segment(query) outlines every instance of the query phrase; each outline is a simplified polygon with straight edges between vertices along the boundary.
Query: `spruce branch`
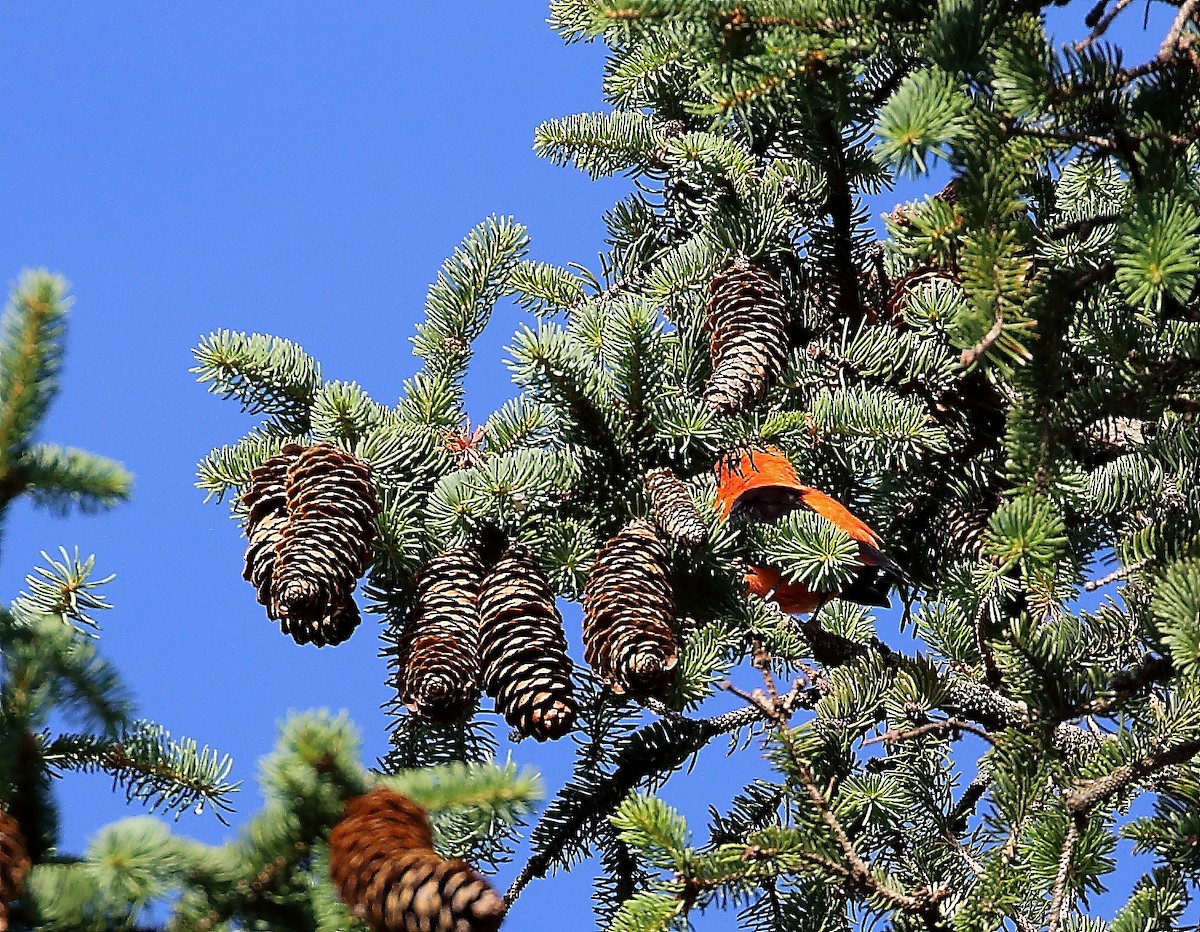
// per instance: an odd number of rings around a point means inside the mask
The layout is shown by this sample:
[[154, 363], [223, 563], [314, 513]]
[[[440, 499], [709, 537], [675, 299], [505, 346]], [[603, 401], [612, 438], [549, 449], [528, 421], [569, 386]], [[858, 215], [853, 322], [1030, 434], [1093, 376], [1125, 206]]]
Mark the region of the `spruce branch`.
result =
[[705, 719], [691, 719], [681, 716], [647, 725], [623, 741], [611, 772], [595, 777], [581, 787], [580, 797], [571, 808], [560, 811], [561, 796], [545, 812], [533, 831], [534, 852], [512, 883], [504, 897], [506, 905], [511, 906], [531, 880], [543, 876], [562, 855], [568, 846], [585, 837], [588, 829], [607, 817], [631, 791], [650, 779], [675, 769], [717, 736], [739, 730], [762, 716], [758, 708], [747, 708]]
[[1139, 572], [1147, 566], [1148, 562], [1143, 560], [1126, 566], [1121, 566], [1104, 576], [1094, 580], [1087, 580], [1084, 584], [1085, 591], [1091, 592], [1127, 578]]
[[223, 823], [223, 813], [233, 811], [227, 797], [241, 785], [226, 781], [233, 760], [205, 746], [201, 748], [191, 739], [173, 740], [163, 727], [146, 722], [135, 722], [114, 738], [67, 733], [46, 741], [42, 748], [41, 758], [53, 769], [86, 772], [100, 770], [112, 776], [115, 784], [123, 786], [127, 799], [144, 801], [154, 811], [174, 812], [177, 816], [190, 809], [200, 813], [207, 805]]
[[1153, 742], [1149, 752], [1101, 777], [1090, 780], [1078, 787], [1064, 791], [1068, 812], [1073, 816], [1085, 815], [1099, 805], [1130, 786], [1173, 766], [1190, 761], [1200, 753], [1200, 737], [1172, 745], [1166, 744], [1160, 739]]
[[425, 363], [425, 371], [435, 379], [447, 380], [455, 386], [452, 393], [457, 401], [462, 390], [457, 386], [471, 357], [471, 344], [482, 334], [497, 302], [509, 289], [509, 277], [529, 245], [525, 228], [509, 217], [491, 216], [472, 229], [441, 267], [436, 280], [429, 288], [425, 304], [425, 320], [417, 326], [412, 351]]
[[98, 654], [94, 641], [50, 615], [37, 615], [22, 623], [4, 626], [0, 648], [4, 681], [0, 691], [0, 704], [9, 723], [29, 732], [42, 727], [54, 710], [110, 736], [129, 724], [133, 706], [116, 669]]
[[1005, 322], [1003, 316], [998, 315], [989, 329], [980, 341], [968, 348], [963, 350], [959, 361], [962, 368], [968, 368], [973, 365], [988, 352], [1004, 332]]
[[860, 295], [859, 274], [853, 251], [856, 229], [854, 195], [850, 180], [850, 172], [845, 160], [842, 133], [830, 117], [819, 122], [818, 131], [825, 155], [824, 165], [827, 195], [825, 207], [830, 218], [833, 273], [836, 284], [835, 299], [840, 319], [848, 321], [852, 329], [859, 327], [868, 316]]
[[1081, 822], [1085, 819], [1080, 813], [1071, 813], [1059, 860], [1050, 903], [1048, 909], [1048, 919], [1047, 932], [1058, 932], [1064, 918], [1065, 896], [1070, 874], [1072, 855], [1080, 833]]
[[948, 732], [952, 738], [959, 732], [967, 732], [981, 738], [994, 746], [996, 742], [994, 737], [984, 728], [960, 718], [951, 717], [946, 719], [926, 723], [914, 729], [907, 730], [891, 729], [883, 734], [863, 742], [864, 746], [880, 743], [893, 744], [914, 739], [926, 734]]
[[1085, 24], [1092, 28], [1091, 33], [1085, 38], [1075, 43], [1073, 48], [1077, 52], [1082, 52], [1102, 37], [1121, 12], [1133, 2], [1133, 0], [1118, 0], [1111, 10], [1105, 11], [1108, 0], [1100, 0], [1085, 18]]
[[896, 888], [876, 875], [860, 854], [828, 802], [815, 777], [796, 744], [795, 731], [789, 724], [791, 704], [788, 700], [796, 691], [796, 686], [787, 694], [780, 694], [770, 667], [770, 657], [759, 646], [754, 653], [754, 666], [759, 669], [764, 682], [765, 692], [756, 691], [748, 695], [741, 693], [760, 709], [772, 723], [791, 763], [791, 768], [804, 789], [815, 811], [841, 849], [848, 866], [836, 865], [849, 891], [862, 890], [890, 904], [894, 908], [928, 918], [936, 915], [936, 903], [951, 891], [924, 888], [910, 894]]
[[68, 286], [64, 279], [42, 269], [23, 272], [10, 293], [9, 302], [0, 320], [0, 482], [0, 509], [20, 490], [12, 473], [17, 461], [29, 444], [56, 393], [63, 352], [66, 314], [72, 302], [67, 294]]
[[1181, 39], [1184, 29], [1195, 20], [1197, 9], [1200, 4], [1200, 0], [1183, 0], [1172, 24], [1160, 47], [1157, 57], [1161, 61], [1167, 61], [1175, 55], [1180, 46]]
[[129, 499], [133, 477], [118, 462], [80, 449], [52, 444], [33, 444], [24, 451], [13, 465], [13, 480], [16, 486], [27, 492], [34, 503], [49, 508], [54, 514], [65, 515], [74, 507], [86, 515], [105, 510]]
[[243, 411], [254, 414], [265, 413], [277, 420], [286, 433], [303, 434], [309, 430], [309, 409], [321, 380], [320, 365], [297, 344], [289, 340], [267, 335], [221, 330], [206, 336], [192, 352], [199, 364], [190, 370], [197, 375], [197, 381], [208, 386], [208, 390], [225, 398], [235, 398], [241, 403]]
[[94, 630], [99, 625], [91, 613], [108, 609], [112, 607], [98, 590], [113, 580], [116, 574], [98, 579], [91, 578], [95, 563], [95, 555], [82, 559], [77, 548], [72, 555], [60, 546], [61, 560], [56, 560], [44, 551], [40, 554], [47, 563], [47, 567], [36, 567], [25, 579], [30, 591], [21, 593], [9, 608], [13, 618], [20, 624], [32, 624], [36, 618], [46, 616], [54, 617], [66, 624], [72, 624], [81, 631]]
[[255, 430], [240, 440], [236, 445], [216, 447], [198, 463], [196, 486], [206, 492], [205, 503], [211, 500], [222, 501], [226, 495], [246, 488], [250, 485], [252, 471], [269, 458], [278, 455], [285, 445], [292, 443], [302, 444], [306, 442], [302, 435], [279, 435], [270, 431]]

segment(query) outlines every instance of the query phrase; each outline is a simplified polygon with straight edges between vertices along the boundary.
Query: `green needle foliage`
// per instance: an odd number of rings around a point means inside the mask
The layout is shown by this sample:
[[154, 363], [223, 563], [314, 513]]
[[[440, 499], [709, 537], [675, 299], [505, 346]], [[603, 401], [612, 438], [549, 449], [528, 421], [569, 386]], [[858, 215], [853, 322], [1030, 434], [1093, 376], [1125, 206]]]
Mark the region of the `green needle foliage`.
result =
[[[51, 779], [67, 771], [104, 773], [128, 798], [162, 812], [227, 811], [237, 785], [227, 780], [233, 761], [188, 739], [175, 740], [160, 726], [137, 718], [118, 671], [99, 654], [97, 614], [111, 608], [103, 589], [114, 577], [95, 577], [95, 558], [60, 548], [60, 559], [42, 553], [44, 562], [26, 576], [27, 589], [0, 611], [0, 808], [8, 834], [14, 824], [21, 836], [17, 850], [6, 836], [2, 871], [7, 879], [15, 849], [32, 863], [25, 894], [10, 912], [9, 903], [0, 903], [0, 926], [5, 928], [132, 929], [142, 907], [166, 893], [162, 877], [182, 875], [184, 865], [171, 854], [168, 829], [145, 818], [105, 829], [82, 862], [58, 852], [57, 806]], [[63, 279], [41, 271], [24, 273], [15, 288], [0, 328], [0, 404], [4, 435], [0, 448], [3, 471], [1, 513], [20, 494], [61, 514], [76, 506], [87, 513], [127, 499], [131, 478], [116, 462], [72, 448], [36, 443], [32, 439], [56, 392], [69, 301]]]
[[68, 311], [72, 303], [65, 280], [44, 270], [24, 271], [11, 290], [9, 302], [0, 319], [0, 519], [14, 499], [26, 494], [36, 503], [62, 515], [76, 508], [86, 513], [106, 509], [128, 498], [132, 477], [117, 462], [80, 449], [36, 442], [40, 425], [57, 393]]
[[[473, 711], [447, 725], [424, 720], [397, 702], [382, 775], [363, 772], [348, 724], [325, 715], [294, 719], [263, 772], [268, 805], [230, 845], [208, 850], [139, 824], [101, 837], [79, 866], [46, 865], [29, 886], [37, 909], [114, 925], [169, 888], [180, 892], [171, 928], [354, 929], [329, 887], [323, 842], [345, 799], [383, 781], [431, 809], [439, 848], [490, 866], [524, 850], [506, 899], [538, 895], [535, 880], [598, 855], [597, 924], [624, 932], [687, 928], [702, 910], [728, 910], [746, 930], [812, 932], [863, 928], [1120, 932], [1178, 927], [1200, 884], [1200, 95], [1195, 3], [1155, 0], [1174, 20], [1154, 58], [1131, 62], [1105, 33], [1129, 3], [1096, 3], [1080, 43], [1061, 47], [1047, 36], [1040, 0], [554, 0], [549, 21], [567, 40], [605, 43], [607, 111], [550, 120], [534, 134], [541, 155], [594, 176], [627, 173], [635, 190], [605, 214], [606, 246], [596, 269], [539, 262], [518, 222], [493, 217], [472, 230], [438, 273], [412, 343], [422, 366], [392, 406], [370, 398], [356, 382], [328, 381], [303, 349], [280, 337], [216, 332], [195, 349], [199, 381], [263, 419], [248, 436], [201, 461], [198, 486], [236, 504], [254, 469], [289, 443], [333, 443], [369, 464], [382, 513], [364, 594], [395, 656], [423, 565], [448, 549], [517, 540], [535, 552], [558, 597], [578, 601], [601, 546], [632, 519], [651, 516], [642, 477], [667, 466], [682, 480], [709, 535], [702, 547], [670, 552], [678, 657], [670, 692], [639, 704], [577, 670], [574, 768], [527, 834], [519, 832], [539, 784], [496, 758], [495, 717]], [[905, 649], [887, 619], [853, 600], [867, 552], [855, 535], [802, 508], [774, 524], [724, 524], [713, 471], [725, 455], [778, 446], [806, 483], [838, 498], [874, 529], [905, 580]], [[719, 411], [705, 401], [717, 343], [755, 343], [710, 314], [710, 283], [733, 267], [772, 285], [772, 369], [750, 403]], [[4, 462], [48, 462], [12, 434], [37, 420], [57, 361], [50, 349], [16, 359], [22, 339], [55, 340], [59, 287], [41, 278], [14, 297], [1, 376], [11, 388]], [[718, 738], [765, 761], [761, 775], [714, 810], [704, 833], [665, 800], [698, 753]], [[462, 402], [473, 345], [501, 300], [528, 312], [507, 350], [517, 396], [472, 430]], [[744, 590], [747, 567], [777, 568], [784, 581], [848, 597], [794, 618]], [[1105, 914], [1094, 903], [1120, 876], [1120, 841], [1133, 841], [1142, 878]], [[920, 197], [897, 204], [896, 176], [926, 187]], [[56, 610], [77, 625], [91, 603]], [[79, 574], [76, 560], [46, 578]]]

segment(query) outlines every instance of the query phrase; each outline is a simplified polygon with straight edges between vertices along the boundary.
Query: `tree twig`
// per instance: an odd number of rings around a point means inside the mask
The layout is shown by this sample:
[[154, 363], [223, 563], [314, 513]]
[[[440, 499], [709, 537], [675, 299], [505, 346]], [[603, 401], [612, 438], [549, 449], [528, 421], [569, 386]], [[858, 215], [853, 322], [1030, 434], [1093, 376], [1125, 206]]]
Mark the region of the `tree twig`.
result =
[[1102, 777], [1091, 780], [1076, 789], [1069, 789], [1063, 792], [1068, 811], [1073, 814], [1084, 814], [1100, 803], [1112, 797], [1133, 783], [1170, 767], [1190, 760], [1200, 753], [1200, 737], [1171, 747], [1157, 749], [1136, 760], [1119, 767]]
[[1150, 561], [1142, 560], [1127, 566], [1120, 567], [1103, 577], [1095, 580], [1089, 580], [1084, 583], [1085, 591], [1091, 592], [1110, 584], [1119, 581], [1140, 570]]
[[1196, 15], [1199, 0], [1184, 0], [1173, 23], [1158, 52], [1157, 57], [1159, 61], [1167, 61], [1173, 57], [1178, 49], [1183, 31]]
[[773, 722], [790, 760], [794, 771], [819, 816], [835, 839], [849, 866], [836, 871], [843, 876], [850, 886], [867, 891], [893, 904], [895, 908], [911, 913], [923, 913], [949, 892], [925, 889], [909, 894], [897, 889], [878, 879], [861, 856], [817, 785], [816, 779], [796, 747], [793, 733], [788, 723], [789, 714], [776, 686], [764, 652], [755, 649], [755, 666], [759, 668], [764, 679], [765, 693], [757, 690], [748, 696]]
[[961, 366], [968, 367], [973, 364], [991, 348], [1002, 333], [1004, 325], [1003, 315], [998, 314], [992, 326], [979, 343], [962, 351], [959, 362]]
[[1060, 857], [1051, 901], [1048, 912], [1047, 932], [1058, 932], [1062, 922], [1067, 880], [1069, 876], [1070, 863], [1074, 847], [1078, 839], [1082, 817], [1072, 814]]
[[[654, 756], [627, 760], [619, 764], [611, 774], [603, 775], [603, 788], [590, 809], [576, 813], [561, 825], [554, 828], [549, 841], [530, 857], [504, 896], [505, 905], [510, 907], [532, 879], [544, 876], [559, 853], [583, 830], [615, 809], [630, 791], [650, 776], [675, 767], [702, 748], [714, 737], [737, 730], [763, 718], [765, 713], [754, 704], [706, 719], [691, 719], [675, 713], [665, 720], [678, 730], [677, 741]], [[634, 737], [645, 734], [652, 729], [663, 727], [662, 723], [654, 723], [640, 730]], [[544, 819], [534, 830], [535, 834], [544, 824]]]
[[1100, 16], [1088, 37], [1075, 43], [1074, 48], [1076, 52], [1082, 51], [1099, 39], [1104, 34], [1115, 19], [1125, 8], [1131, 4], [1133, 0], [1119, 0], [1111, 11], [1102, 14], [1096, 14], [1096, 10], [1103, 10], [1106, 5], [1106, 1], [1098, 4], [1088, 16], [1088, 20], [1092, 19], [1094, 14]]
[[914, 729], [903, 731], [896, 729], [892, 729], [885, 733], [863, 742], [864, 746], [878, 743], [891, 744], [913, 739], [922, 735], [937, 732], [948, 732], [963, 731], [976, 735], [995, 747], [995, 740], [984, 728], [962, 719], [952, 717], [947, 719], [929, 722]]

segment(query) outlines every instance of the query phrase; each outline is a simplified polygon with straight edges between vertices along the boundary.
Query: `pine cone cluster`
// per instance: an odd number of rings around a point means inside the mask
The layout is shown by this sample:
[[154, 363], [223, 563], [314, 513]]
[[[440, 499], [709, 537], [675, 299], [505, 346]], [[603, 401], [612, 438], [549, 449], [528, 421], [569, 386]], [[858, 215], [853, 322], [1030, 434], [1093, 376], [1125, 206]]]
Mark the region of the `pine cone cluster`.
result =
[[771, 382], [782, 370], [786, 359], [788, 314], [784, 292], [777, 279], [766, 269], [756, 266], [744, 258], [738, 258], [710, 282], [707, 326], [710, 331], [712, 374], [705, 388], [704, 401], [709, 408], [720, 414], [737, 413], [762, 398]]
[[502, 555], [483, 580], [478, 603], [480, 622], [480, 657], [483, 687], [510, 724], [521, 734], [542, 741], [559, 737], [569, 732], [578, 712], [571, 679], [572, 663], [567, 653], [562, 621], [548, 583], [528, 549], [515, 543]]
[[679, 656], [672, 624], [674, 609], [673, 594], [669, 580], [669, 552], [646, 521], [634, 521], [607, 542], [599, 554], [585, 586], [584, 625], [585, 659], [616, 693], [640, 697], [664, 698]]
[[426, 813], [409, 798], [382, 787], [350, 800], [328, 839], [330, 876], [341, 898], [375, 932], [496, 932], [507, 909], [492, 887], [463, 860], [441, 858], [433, 849], [431, 828]]
[[8, 912], [8, 904], [20, 898], [24, 888], [24, 882], [31, 865], [24, 838], [16, 819], [4, 811], [0, 809], [0, 928], [7, 928]]
[[282, 630], [300, 644], [335, 645], [347, 639], [359, 623], [359, 613], [351, 593], [370, 562], [379, 506], [370, 482], [370, 466], [328, 443], [308, 446], [290, 444], [251, 473], [251, 485], [241, 500], [248, 510], [246, 532], [249, 539], [243, 576], [255, 587], [258, 601], [266, 607], [269, 618], [280, 620]]
[[520, 544], [512, 544], [486, 573], [475, 552], [463, 548], [446, 552], [427, 563], [418, 581], [416, 602], [396, 650], [397, 688], [400, 700], [416, 713], [437, 722], [457, 721], [474, 705], [481, 685], [496, 701], [496, 707], [520, 734], [542, 741], [567, 734], [576, 718], [577, 708], [561, 618], [555, 606], [553, 593], [530, 552]]
[[685, 485], [670, 469], [665, 467], [648, 471], [643, 478], [644, 486], [655, 522], [661, 531], [670, 539], [689, 548], [696, 548], [704, 545], [708, 539], [707, 530]]

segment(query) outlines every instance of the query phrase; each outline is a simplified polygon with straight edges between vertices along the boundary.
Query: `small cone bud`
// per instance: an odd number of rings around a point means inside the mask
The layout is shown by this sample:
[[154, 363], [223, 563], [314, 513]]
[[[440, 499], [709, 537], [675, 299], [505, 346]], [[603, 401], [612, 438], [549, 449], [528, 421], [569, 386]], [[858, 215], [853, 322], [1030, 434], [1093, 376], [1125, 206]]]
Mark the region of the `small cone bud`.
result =
[[480, 659], [483, 687], [496, 701], [496, 708], [521, 735], [542, 741], [557, 738], [569, 731], [578, 712], [571, 675], [572, 664], [567, 652], [561, 617], [555, 605], [553, 593], [530, 552], [516, 543], [505, 552], [482, 581], [478, 603], [480, 619]]
[[709, 409], [721, 414], [737, 413], [761, 399], [772, 381], [780, 374], [786, 360], [788, 315], [784, 293], [776, 277], [741, 257], [711, 280], [707, 325], [709, 329], [713, 372], [705, 389], [704, 400]]
[[407, 797], [382, 787], [347, 802], [343, 816], [328, 838], [330, 878], [343, 901], [376, 932], [495, 932], [505, 916], [505, 905], [489, 884], [465, 861], [441, 858], [432, 848], [432, 835], [426, 813]]
[[648, 471], [644, 478], [644, 485], [655, 521], [659, 528], [668, 538], [690, 548], [702, 547], [708, 540], [707, 530], [685, 485], [668, 467]]
[[455, 549], [433, 558], [424, 568], [418, 581], [415, 605], [407, 621], [398, 645], [396, 686], [400, 700], [416, 713], [435, 721], [444, 722], [456, 721], [472, 708], [478, 697], [479, 662], [478, 658], [479, 626], [477, 598], [482, 568], [476, 556], [467, 549]]
[[648, 523], [636, 520], [606, 543], [598, 556], [585, 586], [584, 625], [585, 659], [614, 691], [637, 697], [665, 697], [679, 655], [672, 626], [674, 606], [669, 576], [669, 554]]

